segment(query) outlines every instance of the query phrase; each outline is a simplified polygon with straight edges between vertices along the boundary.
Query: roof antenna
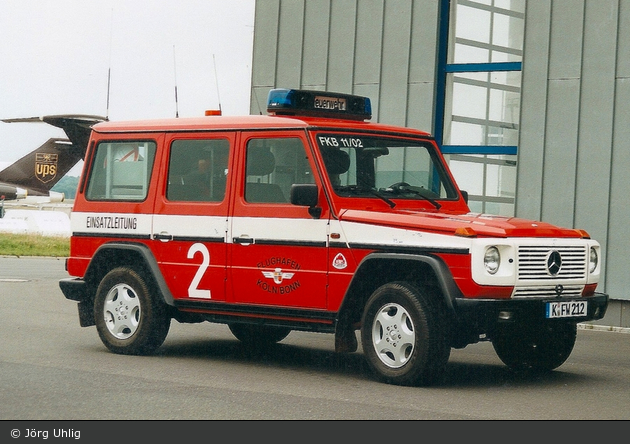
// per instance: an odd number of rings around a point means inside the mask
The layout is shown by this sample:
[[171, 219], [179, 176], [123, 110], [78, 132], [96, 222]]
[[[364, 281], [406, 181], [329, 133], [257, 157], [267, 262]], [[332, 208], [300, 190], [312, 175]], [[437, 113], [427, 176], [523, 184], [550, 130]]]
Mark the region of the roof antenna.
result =
[[106, 115], [106, 120], [109, 120], [109, 114], [110, 94], [111, 74], [111, 65], [108, 69], [107, 91], [107, 96]]
[[175, 85], [174, 89], [175, 95], [176, 115], [175, 117], [177, 118], [179, 117], [178, 106], [177, 84], [176, 66], [175, 51], [175, 45], [173, 45], [173, 51], [174, 71], [174, 77]]
[[219, 90], [218, 80], [216, 66], [215, 54], [213, 54], [213, 60], [215, 76], [215, 81], [217, 93], [218, 103], [219, 112], [222, 113], [221, 106], [221, 102]]
[[263, 114], [262, 109], [259, 102], [258, 95], [256, 90], [253, 90], [253, 95], [256, 102], [257, 108], [258, 106], [259, 114], [261, 115]]
[[111, 12], [110, 27], [110, 41], [109, 62], [108, 73], [107, 86], [106, 109], [106, 120], [109, 120], [110, 93], [111, 79], [111, 69], [112, 51], [113, 29], [113, 7]]

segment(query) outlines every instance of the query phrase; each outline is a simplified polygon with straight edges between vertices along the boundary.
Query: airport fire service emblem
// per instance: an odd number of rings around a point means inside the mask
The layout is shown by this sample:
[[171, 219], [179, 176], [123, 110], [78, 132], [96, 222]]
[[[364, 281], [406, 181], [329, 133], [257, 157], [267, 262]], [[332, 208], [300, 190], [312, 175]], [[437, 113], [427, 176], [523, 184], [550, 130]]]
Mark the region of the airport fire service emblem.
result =
[[263, 275], [267, 278], [269, 278], [273, 279], [274, 283], [279, 284], [281, 284], [284, 279], [290, 279], [293, 277], [294, 273], [287, 272], [283, 272], [281, 268], [276, 268], [273, 272], [267, 271], [262, 271]]

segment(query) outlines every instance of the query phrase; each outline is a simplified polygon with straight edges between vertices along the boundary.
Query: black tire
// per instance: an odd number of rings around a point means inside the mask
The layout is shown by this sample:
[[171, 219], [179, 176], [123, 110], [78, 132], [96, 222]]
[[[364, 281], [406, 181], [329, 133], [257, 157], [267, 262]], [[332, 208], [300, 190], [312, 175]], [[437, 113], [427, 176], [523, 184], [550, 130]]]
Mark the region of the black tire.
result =
[[378, 379], [384, 382], [397, 385], [429, 385], [437, 383], [443, 376], [450, 354], [450, 346], [447, 340], [449, 329], [444, 310], [436, 295], [429, 291], [421, 291], [408, 282], [392, 282], [379, 287], [371, 296], [366, 305], [362, 319], [361, 335], [362, 345], [368, 364]]
[[111, 351], [118, 354], [141, 355], [151, 354], [162, 345], [169, 331], [171, 319], [164, 303], [149, 291], [150, 287], [145, 279], [133, 269], [128, 267], [118, 267], [106, 274], [99, 284], [95, 297], [94, 308], [95, 320], [98, 333], [104, 345]]
[[540, 372], [551, 371], [562, 365], [569, 357], [574, 347], [577, 335], [577, 324], [573, 322], [550, 322], [543, 325], [531, 326], [519, 328], [506, 328], [498, 331], [492, 341], [494, 349], [501, 361], [511, 369], [517, 371], [529, 371]]
[[286, 338], [291, 331], [291, 328], [272, 326], [239, 323], [228, 324], [229, 329], [236, 338], [243, 343], [249, 346], [260, 347], [266, 347], [277, 343]]

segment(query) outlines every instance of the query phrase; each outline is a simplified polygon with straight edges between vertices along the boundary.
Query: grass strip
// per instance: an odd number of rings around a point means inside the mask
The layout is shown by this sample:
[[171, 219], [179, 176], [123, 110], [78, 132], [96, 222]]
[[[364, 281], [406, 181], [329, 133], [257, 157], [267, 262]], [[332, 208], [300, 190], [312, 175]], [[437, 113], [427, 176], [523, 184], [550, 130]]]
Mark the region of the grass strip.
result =
[[56, 236], [47, 236], [32, 234], [22, 234], [0, 233], [0, 255], [5, 256], [35, 256], [58, 257], [68, 257], [70, 248], [70, 239], [66, 237]]

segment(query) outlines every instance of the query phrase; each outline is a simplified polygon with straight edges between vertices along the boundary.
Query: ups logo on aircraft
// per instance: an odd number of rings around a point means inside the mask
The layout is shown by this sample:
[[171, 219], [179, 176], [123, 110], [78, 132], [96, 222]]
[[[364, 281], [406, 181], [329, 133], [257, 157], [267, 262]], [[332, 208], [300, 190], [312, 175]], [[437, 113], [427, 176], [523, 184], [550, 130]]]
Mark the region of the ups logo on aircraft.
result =
[[46, 183], [54, 179], [57, 173], [58, 154], [46, 153], [36, 153], [35, 166], [35, 175], [42, 183]]

